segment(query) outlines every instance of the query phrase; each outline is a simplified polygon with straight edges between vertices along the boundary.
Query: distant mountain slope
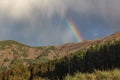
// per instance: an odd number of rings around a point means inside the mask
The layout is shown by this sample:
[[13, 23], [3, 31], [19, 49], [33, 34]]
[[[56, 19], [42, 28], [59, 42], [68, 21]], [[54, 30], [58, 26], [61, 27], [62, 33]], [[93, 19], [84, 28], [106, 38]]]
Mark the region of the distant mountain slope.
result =
[[9, 68], [10, 64], [12, 64], [14, 60], [15, 61], [17, 59], [30, 60], [34, 60], [38, 59], [38, 62], [42, 61], [47, 60], [59, 59], [70, 54], [74, 53], [78, 51], [86, 50], [90, 47], [98, 44], [103, 44], [111, 41], [118, 40], [120, 39], [120, 32], [117, 32], [107, 37], [100, 39], [96, 40], [92, 40], [84, 41], [80, 43], [70, 43], [62, 45], [57, 46], [53, 46], [39, 47], [31, 47], [15, 41], [10, 40], [0, 41], [0, 65], [1, 67], [5, 67]]
[[92, 40], [84, 41], [80, 43], [70, 43], [62, 45], [56, 46], [37, 47], [33, 47], [27, 46], [18, 42], [9, 40], [0, 42], [0, 52], [1, 50], [0, 57], [1, 61], [0, 74], [0, 80], [22, 80], [20, 79], [29, 80], [63, 80], [63, 79], [67, 74], [71, 74], [69, 75], [76, 73], [77, 71], [90, 73], [94, 71], [95, 70], [110, 70], [118, 68], [120, 68], [120, 32], [117, 32], [113, 34], [104, 38], [103, 38], [96, 40]]

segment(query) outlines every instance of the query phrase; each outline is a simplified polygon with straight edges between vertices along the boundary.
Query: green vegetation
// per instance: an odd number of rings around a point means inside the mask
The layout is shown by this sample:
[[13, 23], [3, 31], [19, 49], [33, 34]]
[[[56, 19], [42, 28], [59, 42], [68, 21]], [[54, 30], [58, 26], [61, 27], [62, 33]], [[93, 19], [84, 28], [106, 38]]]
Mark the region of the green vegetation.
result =
[[1, 75], [0, 73], [0, 80], [29, 80], [30, 76], [30, 72], [27, 67], [28, 66], [25, 66], [21, 64], [22, 65], [17, 65], [13, 67], [9, 70], [7, 70], [3, 72], [2, 73]]
[[0, 46], [4, 47], [8, 45], [10, 46], [14, 44], [21, 46], [27, 46], [25, 45], [20, 43], [12, 40], [7, 40], [3, 41], [0, 41]]
[[51, 46], [47, 49], [55, 51], [57, 50], [55, 46]]
[[14, 67], [24, 63], [25, 61], [22, 59], [18, 59], [17, 57], [11, 61], [10, 69], [12, 67]]
[[[68, 56], [58, 60], [48, 61], [47, 61], [40, 63], [39, 61], [46, 59], [44, 57], [42, 58], [39, 57], [35, 60], [34, 61], [30, 60], [25, 60], [30, 63], [28, 64], [30, 65], [23, 65], [23, 61], [15, 59], [12, 63], [12, 65], [10, 69], [5, 71], [1, 73], [0, 74], [0, 80], [37, 80], [64, 80], [62, 79], [69, 80], [78, 80], [77, 77], [81, 79], [81, 80], [85, 80], [89, 78], [93, 79], [94, 80], [104, 80], [109, 79], [110, 76], [107, 75], [114, 75], [114, 76], [110, 78], [113, 80], [119, 80], [120, 77], [118, 75], [120, 71], [119, 68], [120, 68], [120, 41], [112, 41], [114, 42], [109, 42], [105, 44], [100, 44], [93, 46], [87, 50], [83, 51], [81, 51], [77, 52], [72, 55]], [[53, 47], [48, 47], [44, 53], [45, 56], [49, 50], [50, 51], [51, 48], [54, 49]], [[73, 77], [69, 75], [74, 75], [75, 73], [77, 74]], [[109, 71], [112, 70], [114, 71]], [[67, 77], [65, 76], [68, 75]], [[116, 69], [117, 67], [118, 69]], [[79, 72], [77, 73], [75, 72]], [[113, 70], [114, 69], [116, 70]], [[95, 71], [96, 70], [98, 71]], [[107, 71], [109, 72], [106, 72]]]
[[114, 69], [116, 70], [106, 71], [96, 71], [93, 73], [81, 73], [79, 72], [74, 75], [75, 76], [67, 75], [64, 80], [120, 80], [120, 69]]
[[44, 50], [45, 47], [34, 47], [41, 50]]
[[0, 72], [2, 72], [7, 68], [2, 67], [0, 67]]
[[55, 48], [57, 47], [51, 46], [47, 48], [41, 53], [43, 54], [41, 54], [36, 58], [38, 59], [42, 57], [47, 55], [51, 50], [54, 51], [58, 50]]
[[21, 54], [24, 56], [22, 57], [28, 57], [28, 54], [26, 53]]
[[10, 61], [7, 57], [6, 59], [5, 57], [4, 62], [9, 62]]
[[41, 57], [39, 58], [34, 60], [30, 59], [26, 59], [25, 62], [27, 62], [29, 64], [40, 64], [49, 62], [49, 59], [45, 57]]

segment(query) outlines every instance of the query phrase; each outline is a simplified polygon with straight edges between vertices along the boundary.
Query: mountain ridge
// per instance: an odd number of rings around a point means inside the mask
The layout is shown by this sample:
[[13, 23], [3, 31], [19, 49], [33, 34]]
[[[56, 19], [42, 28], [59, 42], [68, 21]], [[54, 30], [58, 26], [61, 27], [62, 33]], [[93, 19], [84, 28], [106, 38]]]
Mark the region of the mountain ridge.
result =
[[28, 60], [36, 60], [37, 58], [38, 62], [41, 61], [41, 62], [45, 60], [50, 60], [59, 59], [63, 57], [67, 56], [78, 51], [86, 50], [90, 48], [92, 46], [94, 46], [100, 44], [104, 44], [108, 42], [110, 42], [116, 40], [120, 40], [120, 32], [117, 32], [113, 34], [104, 38], [99, 39], [95, 40], [88, 40], [78, 43], [69, 43], [61, 45], [55, 46], [47, 46], [35, 47], [29, 46], [13, 40], [10, 40], [0, 41], [0, 66], [3, 67], [9, 68], [9, 67], [12, 63], [14, 61], [17, 59]]

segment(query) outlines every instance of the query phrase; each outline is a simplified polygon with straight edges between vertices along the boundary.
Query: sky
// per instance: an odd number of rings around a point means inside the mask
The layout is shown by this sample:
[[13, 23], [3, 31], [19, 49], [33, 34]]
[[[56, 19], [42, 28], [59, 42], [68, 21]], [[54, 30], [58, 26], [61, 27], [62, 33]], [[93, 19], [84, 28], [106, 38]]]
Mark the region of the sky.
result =
[[5, 40], [13, 40], [21, 42], [28, 45], [35, 46], [36, 46], [57, 45], [72, 42], [77, 42], [75, 38], [76, 38], [70, 30], [67, 24], [68, 19], [66, 17], [70, 17], [78, 29], [84, 40], [91, 40], [101, 38], [109, 35], [117, 31], [120, 31], [120, 0], [0, 0], [0, 41]]

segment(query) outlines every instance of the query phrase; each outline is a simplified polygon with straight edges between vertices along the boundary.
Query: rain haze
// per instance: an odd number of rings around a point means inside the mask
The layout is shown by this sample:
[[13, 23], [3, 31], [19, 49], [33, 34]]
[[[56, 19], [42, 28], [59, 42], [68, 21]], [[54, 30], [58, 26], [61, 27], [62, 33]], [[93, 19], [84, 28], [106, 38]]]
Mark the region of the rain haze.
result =
[[100, 38], [104, 37], [113, 33], [117, 31], [120, 31], [120, 0], [0, 0], [0, 40], [13, 40], [18, 41], [24, 43], [28, 45], [35, 46], [53, 45], [57, 45], [72, 42], [79, 42], [75, 39], [79, 36], [75, 36], [74, 31], [73, 33], [71, 28], [70, 30], [68, 23], [69, 21], [68, 17], [70, 18], [75, 25], [81, 36], [84, 40], [88, 40]]

